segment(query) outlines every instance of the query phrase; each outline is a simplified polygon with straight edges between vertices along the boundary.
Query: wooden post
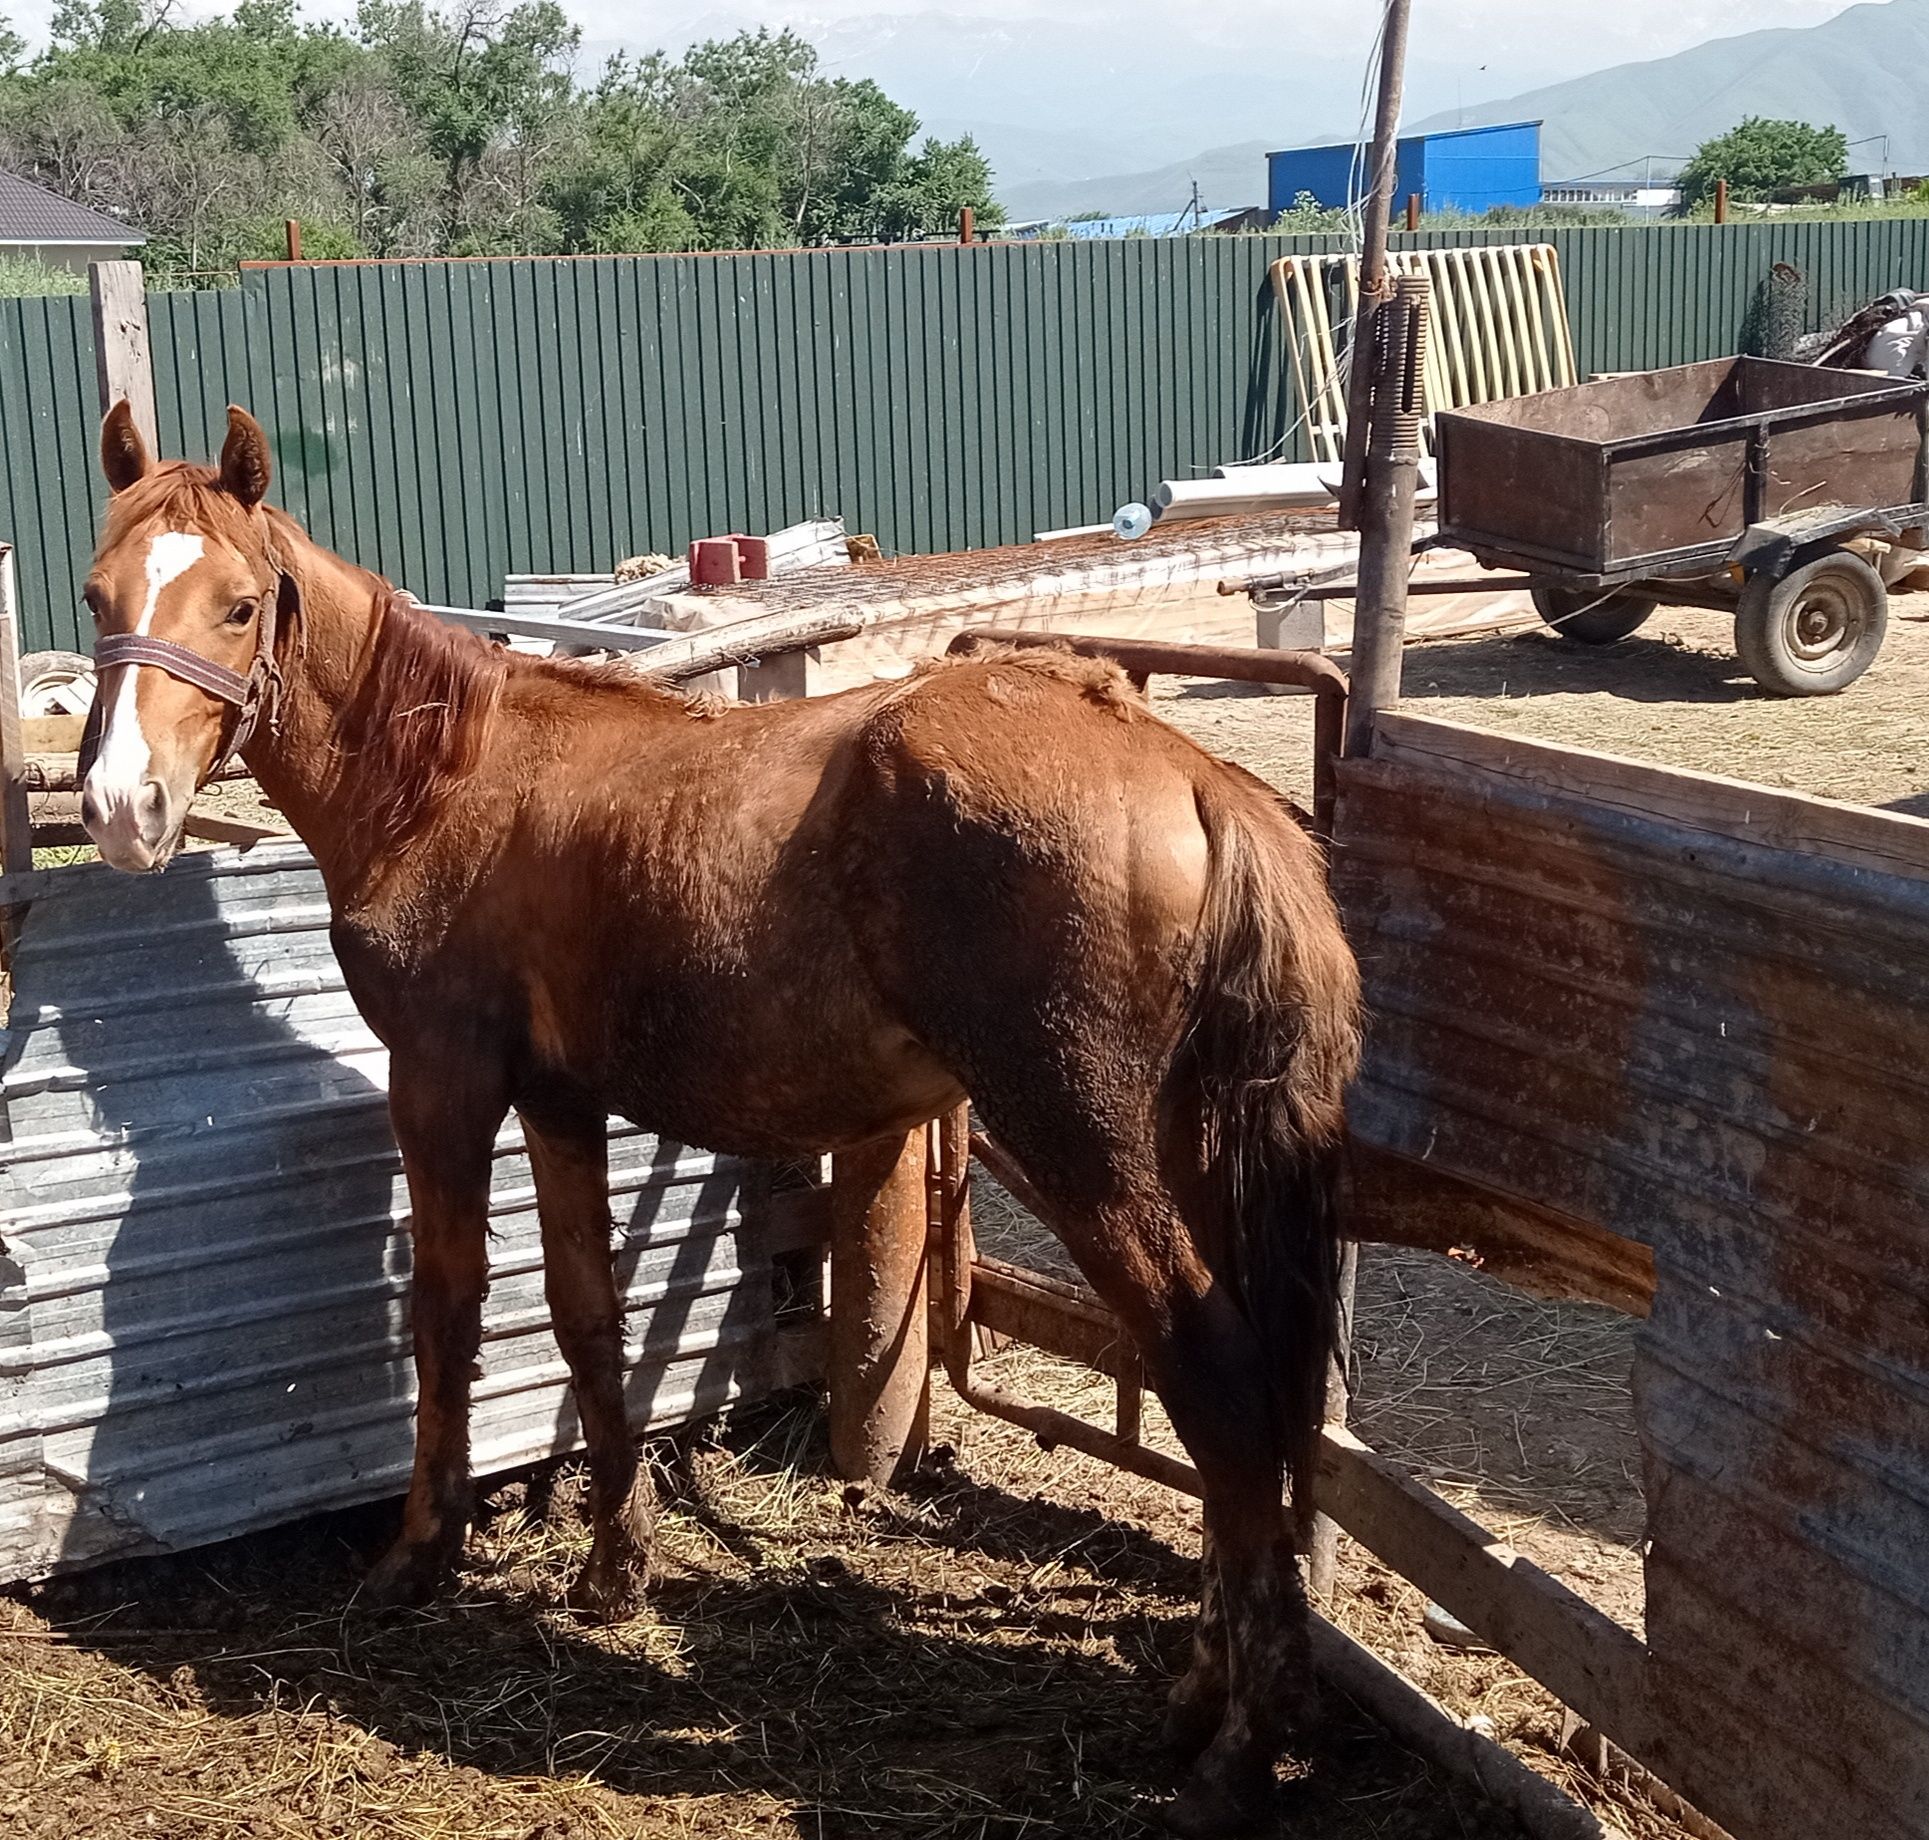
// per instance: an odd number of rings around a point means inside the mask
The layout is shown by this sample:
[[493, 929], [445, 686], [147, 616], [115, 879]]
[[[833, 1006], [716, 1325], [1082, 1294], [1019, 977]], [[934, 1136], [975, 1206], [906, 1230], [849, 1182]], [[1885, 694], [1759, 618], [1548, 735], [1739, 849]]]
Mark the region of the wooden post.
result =
[[1342, 529], [1361, 529], [1362, 496], [1374, 350], [1380, 308], [1390, 295], [1386, 259], [1390, 213], [1397, 168], [1397, 135], [1411, 0], [1387, 0], [1382, 47], [1370, 188], [1365, 210], [1358, 305], [1348, 357], [1347, 434], [1339, 504], [1339, 524]]
[[1423, 275], [1402, 276], [1376, 323], [1374, 351], [1377, 375], [1371, 380], [1360, 526], [1361, 539], [1344, 753], [1351, 758], [1370, 754], [1376, 715], [1398, 702], [1418, 472], [1430, 285]]
[[[0, 872], [9, 878], [32, 869], [32, 840], [20, 698], [19, 639], [12, 545], [0, 543]], [[13, 955], [17, 930], [17, 914], [12, 906], [0, 901], [0, 1026], [5, 1024], [11, 1008]]]
[[1716, 182], [1714, 204], [1714, 222], [1719, 225], [1726, 224], [1729, 220], [1729, 181], [1725, 178], [1718, 178]]
[[124, 398], [130, 403], [137, 428], [152, 455], [158, 456], [159, 448], [143, 270], [139, 262], [121, 260], [90, 264], [90, 276], [99, 404], [102, 415]]
[[291, 263], [301, 262], [302, 258], [301, 226], [299, 218], [290, 218], [285, 221], [286, 249], [286, 259]]
[[959, 243], [969, 245], [975, 240], [975, 214], [973, 208], [967, 205], [961, 208], [959, 219]]
[[922, 1453], [928, 1437], [928, 1385], [926, 1133], [921, 1129], [902, 1139], [885, 1138], [833, 1156], [829, 1389], [830, 1449], [834, 1472], [848, 1481], [886, 1487]]
[[19, 668], [20, 655], [13, 546], [0, 543], [0, 871], [10, 875], [33, 867]]
[[1421, 197], [1419, 193], [1409, 193], [1406, 206], [1405, 228], [1409, 233], [1417, 232], [1420, 227], [1421, 209]]
[[[1324, 1418], [1326, 1425], [1344, 1430], [1350, 1406], [1350, 1376], [1346, 1365], [1350, 1356], [1357, 1276], [1358, 1242], [1348, 1241], [1343, 1245], [1339, 1278], [1340, 1314], [1336, 1335], [1337, 1351], [1329, 1366]], [[1330, 1606], [1337, 1578], [1340, 1525], [1326, 1513], [1311, 1515], [1307, 1549], [1307, 1587], [1320, 1606]], [[1295, 1517], [1303, 1527], [1309, 1523], [1302, 1504], [1295, 1504]]]

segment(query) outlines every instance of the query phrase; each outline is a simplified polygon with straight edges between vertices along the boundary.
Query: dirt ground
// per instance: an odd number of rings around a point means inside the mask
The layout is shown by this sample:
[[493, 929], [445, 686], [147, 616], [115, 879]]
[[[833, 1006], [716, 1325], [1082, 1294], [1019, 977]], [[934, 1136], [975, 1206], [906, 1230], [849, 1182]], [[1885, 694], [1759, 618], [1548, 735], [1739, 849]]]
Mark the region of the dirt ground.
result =
[[[1605, 648], [1585, 647], [1542, 630], [1408, 647], [1402, 693], [1415, 713], [1921, 816], [1929, 816], [1929, 760], [1923, 745], [1929, 694], [1929, 594], [1892, 596], [1890, 625], [1882, 653], [1862, 679], [1838, 696], [1792, 700], [1764, 696], [1734, 654], [1731, 619], [1710, 611], [1663, 607], [1635, 637]], [[1160, 707], [1207, 745], [1261, 772], [1304, 799], [1310, 792], [1310, 716], [1301, 697], [1254, 696], [1244, 685], [1161, 685]]]
[[[1150, 1741], [1196, 1602], [1196, 1507], [965, 1410], [938, 1388], [932, 1456], [905, 1492], [855, 1501], [826, 1479], [820, 1411], [808, 1394], [770, 1401], [666, 1446], [661, 1575], [644, 1613], [614, 1630], [584, 1629], [561, 1609], [561, 1592], [586, 1543], [566, 1472], [545, 1510], [520, 1479], [492, 1488], [457, 1592], [432, 1612], [377, 1618], [348, 1607], [363, 1565], [392, 1525], [393, 1506], [327, 1518], [176, 1559], [129, 1564], [0, 1597], [0, 1831], [42, 1840], [130, 1836], [395, 1836], [399, 1840], [523, 1840], [742, 1835], [974, 1837], [1150, 1835], [1174, 1777]], [[1626, 1385], [1633, 1326], [1598, 1308], [1537, 1303], [1439, 1258], [1372, 1248], [1363, 1260], [1356, 1355], [1358, 1431], [1615, 1616], [1639, 1627], [1641, 1511]], [[1843, 697], [1798, 704], [1763, 698], [1739, 671], [1718, 616], [1664, 610], [1639, 637], [1597, 652], [1537, 633], [1412, 649], [1407, 694], [1422, 712], [1929, 815], [1917, 740], [1929, 673], [1929, 596], [1899, 600], [1883, 660]], [[1420, 1594], [1348, 1545], [1335, 1615], [1344, 1626], [1641, 1840], [1678, 1835], [1625, 1781], [1591, 1779], [1558, 1753], [1558, 1708], [1506, 1662], [1441, 1646], [1422, 1630]], [[1280, 1830], [1311, 1840], [1488, 1840], [1513, 1824], [1335, 1700], [1283, 1774]], [[1161, 708], [1204, 741], [1304, 795], [1310, 728], [1305, 700], [1182, 684], [1161, 688]], [[1006, 1384], [1102, 1419], [1110, 1394], [1093, 1376], [1014, 1349], [994, 1363]], [[980, 1197], [987, 1246], [1043, 1255], [990, 1191]]]

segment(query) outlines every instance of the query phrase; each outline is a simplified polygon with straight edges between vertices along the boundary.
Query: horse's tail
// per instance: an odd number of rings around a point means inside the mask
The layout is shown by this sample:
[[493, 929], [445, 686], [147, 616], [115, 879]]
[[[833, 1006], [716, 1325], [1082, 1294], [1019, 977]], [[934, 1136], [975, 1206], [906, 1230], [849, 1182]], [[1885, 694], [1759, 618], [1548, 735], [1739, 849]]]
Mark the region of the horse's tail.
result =
[[1344, 1088], [1358, 1062], [1359, 978], [1325, 880], [1318, 851], [1282, 798], [1238, 768], [1218, 763], [1198, 784], [1197, 806], [1210, 843], [1210, 864], [1193, 988], [1169, 1094], [1201, 1133], [1211, 1262], [1228, 1281], [1264, 1353], [1273, 1406], [1275, 1445], [1291, 1478], [1296, 1513], [1308, 1514], [1331, 1353], [1336, 1346], [1340, 1249], [1339, 1190]]

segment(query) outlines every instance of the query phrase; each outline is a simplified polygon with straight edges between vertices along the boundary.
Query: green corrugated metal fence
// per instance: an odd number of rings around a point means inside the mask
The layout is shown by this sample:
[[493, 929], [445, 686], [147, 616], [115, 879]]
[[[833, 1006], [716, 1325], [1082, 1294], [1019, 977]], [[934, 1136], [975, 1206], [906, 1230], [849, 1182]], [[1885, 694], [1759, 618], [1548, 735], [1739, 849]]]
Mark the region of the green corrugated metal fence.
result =
[[[149, 297], [161, 439], [168, 453], [213, 451], [228, 400], [252, 407], [276, 439], [280, 499], [323, 540], [432, 599], [479, 606], [499, 594], [504, 572], [597, 570], [640, 550], [679, 551], [692, 536], [838, 513], [894, 550], [950, 549], [1024, 540], [1040, 529], [1099, 520], [1157, 480], [1280, 448], [1295, 424], [1265, 272], [1275, 255], [1329, 250], [1332, 239], [1247, 237], [704, 256], [320, 266], [250, 270], [237, 290]], [[1582, 372], [1685, 362], [1737, 349], [1757, 325], [1774, 263], [1799, 270], [1806, 322], [1817, 326], [1890, 286], [1929, 287], [1929, 218], [1556, 231]], [[83, 644], [73, 597], [92, 542], [94, 380], [85, 301], [0, 301], [0, 534], [17, 543], [29, 645]], [[1541, 233], [1483, 229], [1395, 239], [1425, 246], [1501, 242]]]
[[95, 504], [103, 490], [92, 461], [90, 432], [99, 422], [89, 303], [83, 296], [0, 299], [0, 539], [14, 544], [24, 650], [54, 646], [77, 648], [79, 570], [91, 548]]

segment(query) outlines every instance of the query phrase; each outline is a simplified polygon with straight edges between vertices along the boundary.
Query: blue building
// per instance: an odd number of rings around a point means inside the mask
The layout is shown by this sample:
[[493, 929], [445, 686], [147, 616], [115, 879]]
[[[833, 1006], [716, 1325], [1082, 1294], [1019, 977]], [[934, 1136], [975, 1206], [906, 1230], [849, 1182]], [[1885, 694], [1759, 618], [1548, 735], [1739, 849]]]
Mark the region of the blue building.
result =
[[[1532, 121], [1408, 136], [1398, 140], [1394, 210], [1397, 218], [1410, 195], [1419, 194], [1423, 212], [1454, 211], [1477, 215], [1499, 205], [1527, 206], [1540, 202], [1540, 122]], [[1268, 209], [1273, 217], [1291, 208], [1300, 194], [1308, 193], [1324, 207], [1342, 207], [1366, 184], [1367, 154], [1349, 143], [1273, 152], [1268, 155]]]

